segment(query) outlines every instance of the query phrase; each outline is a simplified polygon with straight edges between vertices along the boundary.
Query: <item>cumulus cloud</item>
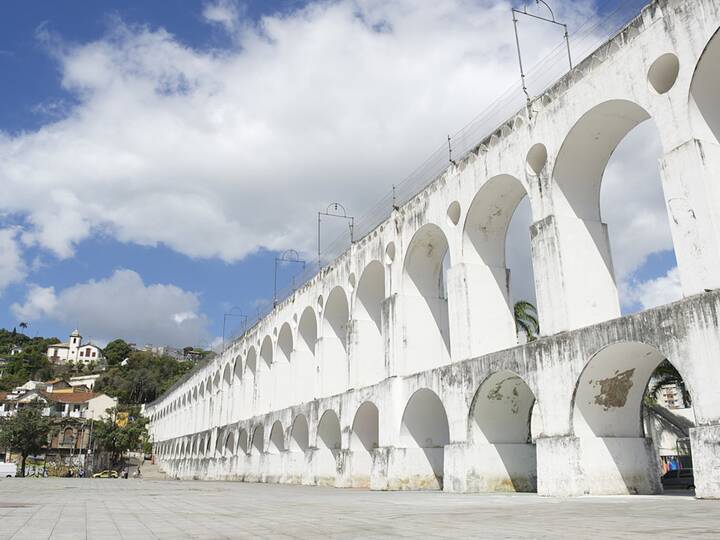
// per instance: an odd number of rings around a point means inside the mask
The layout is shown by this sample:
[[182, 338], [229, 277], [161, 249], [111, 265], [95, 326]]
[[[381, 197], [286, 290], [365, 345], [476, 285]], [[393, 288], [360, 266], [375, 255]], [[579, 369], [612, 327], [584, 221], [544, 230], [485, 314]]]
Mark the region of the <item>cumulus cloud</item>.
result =
[[102, 343], [118, 337], [142, 344], [149, 343], [181, 346], [198, 343], [209, 338], [207, 328], [208, 320], [199, 310], [200, 301], [198, 295], [172, 285], [156, 284], [146, 285], [138, 273], [122, 268], [106, 279], [92, 280], [57, 291], [52, 287], [30, 286], [24, 304], [15, 303], [10, 307], [17, 318], [24, 320], [52, 319], [72, 326], [79, 325], [84, 335]]
[[[70, 44], [43, 28], [43, 41], [52, 45], [64, 86], [75, 103], [60, 120], [51, 121], [35, 132], [0, 136], [0, 181], [5, 188], [0, 209], [23, 215], [29, 224], [26, 240], [68, 258], [79, 242], [98, 231], [122, 241], [146, 245], [164, 244], [187, 256], [235, 261], [260, 248], [312, 250], [316, 211], [331, 201], [341, 201], [357, 216], [453, 133], [518, 79], [509, 3], [502, 0], [448, 0], [440, 3], [421, 0], [343, 0], [313, 3], [290, 13], [265, 17], [256, 24], [234, 22], [241, 12], [233, 1], [221, 0], [204, 5], [204, 19], [234, 32], [234, 48], [225, 50], [191, 48], [166, 31], [114, 21], [106, 36], [90, 43]], [[562, 37], [527, 21], [523, 36], [534, 46], [526, 51], [528, 63], [553, 48]], [[563, 20], [571, 22], [586, 18], [590, 2], [565, 2], [556, 7]]]
[[236, 32], [240, 24], [240, 15], [237, 3], [232, 0], [217, 0], [205, 4], [202, 14], [206, 21], [221, 25], [227, 33]]
[[22, 281], [25, 277], [27, 272], [27, 268], [23, 258], [22, 249], [19, 240], [20, 232], [19, 228], [11, 228], [0, 229], [0, 295], [9, 284]]
[[641, 282], [634, 281], [623, 283], [624, 298], [629, 305], [637, 305], [643, 310], [662, 305], [672, 302], [682, 297], [682, 292], [679, 271], [676, 267], [666, 273], [666, 275], [653, 279]]

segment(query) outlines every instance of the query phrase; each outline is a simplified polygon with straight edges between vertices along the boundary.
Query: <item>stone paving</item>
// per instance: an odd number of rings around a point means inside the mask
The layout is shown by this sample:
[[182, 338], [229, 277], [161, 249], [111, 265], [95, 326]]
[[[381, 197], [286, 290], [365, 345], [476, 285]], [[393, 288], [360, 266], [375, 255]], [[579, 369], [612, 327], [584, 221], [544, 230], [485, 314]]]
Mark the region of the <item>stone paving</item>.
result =
[[0, 480], [0, 539], [121, 539], [350, 538], [408, 537], [429, 538], [624, 538], [631, 537], [656, 538], [720, 537], [720, 501], [702, 501], [686, 496], [587, 497], [571, 499], [544, 498], [533, 495], [459, 495], [434, 492], [387, 492], [229, 482], [187, 482], [158, 480], [18, 478]]

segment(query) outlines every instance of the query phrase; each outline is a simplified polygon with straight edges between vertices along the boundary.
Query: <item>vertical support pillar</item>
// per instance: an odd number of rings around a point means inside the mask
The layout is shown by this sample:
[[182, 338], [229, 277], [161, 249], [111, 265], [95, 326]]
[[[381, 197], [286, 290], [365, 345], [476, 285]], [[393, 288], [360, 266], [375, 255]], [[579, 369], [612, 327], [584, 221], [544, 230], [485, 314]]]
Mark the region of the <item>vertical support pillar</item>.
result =
[[607, 226], [603, 223], [562, 215], [550, 215], [531, 226], [532, 254], [538, 312], [542, 335], [550, 335], [563, 331], [576, 329], [619, 317], [620, 307], [610, 254]]
[[699, 293], [707, 289], [720, 288], [720, 185], [720, 145], [710, 142], [693, 139], [665, 154], [660, 161], [660, 167], [674, 247], [679, 269], [684, 297]]
[[479, 356], [490, 352], [512, 347], [518, 343], [513, 315], [509, 303], [508, 270], [504, 268], [486, 266], [482, 264], [469, 264], [461, 263], [450, 268], [447, 276], [449, 296], [448, 300], [451, 349], [455, 360], [462, 360]]

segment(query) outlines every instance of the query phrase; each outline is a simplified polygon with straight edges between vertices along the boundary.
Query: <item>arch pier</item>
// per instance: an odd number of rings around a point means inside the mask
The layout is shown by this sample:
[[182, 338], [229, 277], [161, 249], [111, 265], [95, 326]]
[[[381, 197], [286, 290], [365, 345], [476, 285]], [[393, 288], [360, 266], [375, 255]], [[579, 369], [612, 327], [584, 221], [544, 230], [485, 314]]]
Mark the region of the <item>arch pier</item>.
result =
[[[156, 401], [145, 406], [156, 454], [163, 469], [174, 477], [393, 489], [439, 489], [456, 492], [536, 491], [545, 495], [660, 493], [660, 461], [643, 423], [643, 397], [654, 369], [669, 362], [679, 372], [691, 397], [695, 422], [690, 437], [697, 497], [720, 499], [720, 4], [715, 0], [655, 0], [624, 29], [502, 125], [344, 253], [207, 364], [194, 370]], [[600, 211], [600, 190], [610, 157], [624, 136], [642, 122], [653, 122], [663, 149], [658, 168], [683, 299], [623, 317], [606, 224]], [[505, 254], [508, 226], [514, 211], [526, 197], [533, 217], [529, 232], [535, 298], [540, 326], [539, 338], [529, 342], [515, 330], [510, 274]]]

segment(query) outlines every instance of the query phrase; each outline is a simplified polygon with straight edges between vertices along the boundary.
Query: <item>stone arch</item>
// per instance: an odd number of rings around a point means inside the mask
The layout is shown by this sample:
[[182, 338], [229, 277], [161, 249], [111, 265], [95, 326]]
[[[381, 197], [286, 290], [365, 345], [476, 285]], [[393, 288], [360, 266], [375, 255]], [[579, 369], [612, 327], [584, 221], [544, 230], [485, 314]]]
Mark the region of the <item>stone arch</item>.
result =
[[248, 433], [246, 429], [241, 429], [238, 436], [238, 454], [241, 450], [243, 454], [248, 454], [249, 447]]
[[473, 474], [467, 475], [468, 489], [472, 491], [516, 491], [531, 492], [537, 490], [536, 446], [532, 443], [531, 424], [535, 401], [534, 393], [523, 379], [512, 371], [504, 370], [492, 374], [479, 386], [470, 409], [468, 432], [468, 443], [474, 448], [472, 463]]
[[264, 361], [260, 364], [265, 366], [263, 369], [269, 370], [273, 363], [273, 349], [272, 338], [268, 334], [263, 340], [260, 350], [260, 358]]
[[718, 29], [708, 42], [696, 65], [690, 87], [690, 106], [692, 125], [697, 137], [720, 144], [720, 29]]
[[292, 452], [305, 452], [309, 447], [309, 431], [307, 419], [304, 414], [299, 414], [295, 419], [292, 426], [289, 449]]
[[406, 348], [406, 371], [413, 372], [422, 371], [448, 363], [450, 359], [450, 347], [448, 306], [443, 279], [443, 262], [448, 251], [448, 244], [445, 234], [436, 224], [426, 224], [415, 233], [408, 247], [405, 257], [403, 281], [402, 285], [405, 318]]
[[379, 446], [379, 412], [375, 404], [370, 401], [363, 402], [356, 412], [353, 422], [350, 440], [350, 449], [354, 451], [363, 451], [370, 453]]
[[332, 409], [328, 409], [321, 415], [317, 428], [315, 445], [317, 449], [314, 459], [316, 467], [316, 481], [318, 485], [335, 485], [337, 474], [337, 459], [340, 453], [341, 445], [341, 430], [338, 416]]
[[285, 447], [284, 434], [282, 423], [278, 420], [274, 422], [274, 423], [271, 429], [267, 453], [272, 454], [277, 454], [281, 453], [285, 451]]
[[321, 358], [322, 365], [320, 371], [321, 391], [322, 395], [331, 395], [344, 391], [347, 386], [347, 331], [349, 319], [349, 308], [346, 293], [342, 287], [336, 286], [328, 295], [323, 311], [323, 322], [322, 335], [320, 340]]
[[242, 380], [242, 376], [243, 366], [242, 359], [240, 355], [235, 356], [235, 361], [233, 369], [233, 373], [235, 378], [239, 380]]
[[379, 261], [375, 260], [369, 263], [363, 271], [357, 286], [353, 308], [353, 363], [351, 367], [351, 384], [355, 387], [367, 386], [378, 382], [384, 378], [385, 357], [382, 330], [382, 304], [385, 299], [385, 277], [384, 266]]
[[213, 379], [212, 388], [214, 392], [217, 392], [220, 388], [220, 384], [221, 376], [219, 368], [215, 373]]
[[245, 369], [249, 369], [253, 376], [256, 376], [257, 372], [257, 355], [255, 347], [251, 346], [248, 350], [245, 363]]
[[300, 319], [298, 327], [298, 343], [297, 347], [298, 352], [304, 352], [311, 357], [315, 357], [315, 350], [317, 339], [317, 319], [314, 311], [312, 307], [308, 306], [304, 310]]
[[507, 267], [506, 250], [508, 229], [518, 207], [527, 194], [525, 187], [516, 177], [506, 174], [501, 174], [491, 178], [478, 190], [468, 210], [463, 231], [463, 260], [465, 264], [462, 269], [466, 286], [466, 302], [468, 306], [483, 305], [483, 309], [467, 309], [469, 319], [467, 333], [471, 342], [468, 357], [516, 344], [517, 340], [511, 293], [512, 277]]
[[289, 323], [285, 322], [281, 327], [277, 341], [277, 347], [278, 359], [282, 360], [288, 363], [290, 362], [293, 349], [293, 341], [292, 332]]
[[666, 359], [663, 353], [653, 346], [639, 342], [617, 342], [603, 348], [590, 357], [579, 377], [575, 388], [572, 405], [572, 429], [579, 442], [580, 467], [583, 471], [584, 486], [583, 491], [592, 494], [648, 494], [661, 492], [659, 462], [656, 450], [651, 439], [646, 438], [642, 419], [643, 399], [651, 376], [659, 364]]
[[262, 423], [261, 425], [256, 426], [253, 432], [250, 451], [251, 454], [264, 454], [264, 449], [263, 445], [264, 443], [264, 429]]
[[[607, 225], [601, 220], [601, 189], [606, 170], [614, 151], [627, 135], [642, 123], [652, 118], [643, 107], [629, 100], [617, 99], [600, 103], [582, 115], [568, 132], [558, 153], [553, 172], [553, 197], [555, 214], [553, 220], [542, 224], [542, 229], [548, 233], [556, 229], [560, 231], [559, 257], [565, 260], [583, 261], [581, 265], [563, 264], [563, 273], [565, 308], [570, 328], [577, 328], [617, 317], [621, 314], [618, 290]], [[540, 312], [541, 319], [546, 315]]]
[[223, 371], [223, 382], [225, 386], [229, 386], [232, 382], [232, 374], [231, 369], [230, 362], [228, 362], [225, 367]]
[[400, 442], [407, 450], [408, 454], [409, 468], [413, 469], [412, 478], [419, 483], [415, 486], [408, 486], [423, 489], [431, 488], [442, 489], [444, 472], [444, 448], [449, 442], [449, 425], [447, 415], [441, 400], [431, 389], [421, 388], [410, 397], [403, 413], [400, 431]]
[[234, 433], [231, 429], [228, 433], [225, 439], [224, 452], [224, 456], [230, 456], [234, 455], [235, 451], [235, 446]]
[[328, 409], [323, 414], [320, 419], [318, 426], [317, 433], [316, 447], [320, 449], [327, 449], [333, 451], [341, 450], [341, 431], [339, 419], [336, 413], [332, 409]]

